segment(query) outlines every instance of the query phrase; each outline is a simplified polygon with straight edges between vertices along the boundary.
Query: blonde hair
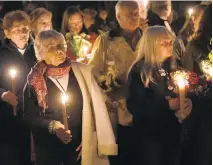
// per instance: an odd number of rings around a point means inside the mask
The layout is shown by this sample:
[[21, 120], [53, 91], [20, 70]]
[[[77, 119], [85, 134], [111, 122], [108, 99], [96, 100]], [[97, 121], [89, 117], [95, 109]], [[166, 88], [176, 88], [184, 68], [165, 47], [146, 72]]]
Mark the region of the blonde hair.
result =
[[38, 34], [35, 39], [34, 44], [35, 54], [38, 60], [38, 61], [42, 61], [43, 60], [43, 56], [45, 51], [49, 46], [58, 44], [62, 44], [66, 46], [66, 42], [64, 36], [60, 33], [54, 30], [46, 30], [48, 31], [43, 31]]
[[3, 21], [3, 29], [6, 30], [11, 30], [11, 27], [12, 29], [14, 23], [16, 22], [25, 24], [29, 25], [30, 19], [29, 21], [29, 17], [24, 11], [18, 10], [9, 12], [4, 16]]
[[43, 16], [49, 16], [52, 20], [52, 13], [44, 8], [37, 8], [33, 10], [30, 14], [30, 24], [32, 32], [35, 33], [35, 29], [37, 25], [38, 20]]
[[153, 70], [158, 69], [159, 69], [162, 62], [157, 56], [159, 54], [156, 50], [156, 46], [157, 47], [159, 43], [159, 39], [163, 38], [161, 37], [166, 37], [171, 38], [174, 42], [174, 37], [172, 33], [166, 28], [163, 26], [152, 26], [154, 27], [149, 27], [143, 34], [143, 36], [140, 42], [140, 46], [136, 62], [137, 62], [143, 59], [144, 60], [144, 64], [141, 69], [141, 78], [147, 88], [150, 81], [153, 82], [154, 82], [153, 75]]

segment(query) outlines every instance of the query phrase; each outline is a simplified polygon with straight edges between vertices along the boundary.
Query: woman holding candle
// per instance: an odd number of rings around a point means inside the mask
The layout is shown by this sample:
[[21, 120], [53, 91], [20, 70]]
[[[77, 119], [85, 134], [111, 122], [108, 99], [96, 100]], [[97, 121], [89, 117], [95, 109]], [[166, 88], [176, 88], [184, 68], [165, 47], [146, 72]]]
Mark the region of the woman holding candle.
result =
[[79, 58], [80, 60], [84, 60], [85, 55], [83, 51], [83, 47], [86, 46], [90, 47], [91, 45], [90, 40], [94, 40], [91, 36], [87, 34], [87, 30], [84, 25], [83, 15], [79, 8], [75, 6], [69, 6], [65, 11], [63, 15], [62, 23], [61, 28], [62, 26], [61, 31], [63, 35], [64, 35], [67, 42], [68, 47], [67, 52], [67, 56], [71, 58], [73, 60], [75, 60]]
[[184, 103], [184, 110], [180, 112], [180, 101], [176, 93], [173, 92], [173, 87], [169, 85], [170, 76], [169, 75], [175, 68], [174, 57], [172, 57], [172, 47], [174, 38], [171, 32], [163, 26], [155, 26], [147, 29], [144, 33], [142, 39], [137, 61], [133, 66], [129, 74], [128, 81], [128, 86], [127, 107], [129, 111], [133, 116], [133, 126], [137, 133], [139, 139], [138, 143], [139, 151], [140, 164], [153, 165], [175, 165], [179, 158], [180, 142], [180, 135], [181, 125], [178, 121], [177, 114], [181, 113], [185, 117], [190, 114], [192, 108], [191, 99], [186, 99]]
[[[34, 139], [36, 156], [36, 165], [64, 165], [76, 165], [80, 163], [77, 159], [79, 159], [79, 152], [82, 144], [82, 165], [91, 165], [95, 164], [93, 161], [94, 155], [91, 154], [94, 153], [91, 149], [97, 149], [92, 143], [93, 138], [92, 115], [90, 103], [90, 97], [92, 100], [91, 104], [92, 104], [96, 120], [95, 124], [100, 119], [104, 123], [96, 125], [97, 136], [100, 149], [99, 154], [107, 155], [108, 154], [116, 154], [116, 146], [109, 119], [106, 115], [106, 111], [104, 106], [96, 111], [98, 107], [95, 101], [99, 98], [99, 105], [104, 105], [101, 95], [100, 90], [93, 80], [89, 67], [85, 65], [76, 63], [71, 63], [69, 58], [66, 58], [66, 42], [62, 34], [52, 30], [48, 30], [40, 33], [35, 40], [35, 47], [36, 55], [39, 61], [34, 67], [28, 77], [28, 81], [24, 93], [24, 98], [25, 114], [26, 120], [30, 127], [31, 127]], [[107, 142], [102, 141], [104, 136], [105, 139], [105, 132], [103, 138], [99, 136], [104, 131], [106, 131], [110, 140]], [[67, 101], [65, 100], [61, 101], [61, 95], [66, 93], [68, 96]], [[108, 149], [101, 147], [104, 145], [110, 145]], [[108, 159], [100, 159], [102, 161], [108, 161]], [[97, 91], [94, 97], [94, 88]], [[97, 112], [103, 114], [96, 116]], [[102, 115], [106, 117], [103, 119]], [[111, 144], [105, 144], [109, 142]], [[66, 128], [68, 124], [68, 129]]]
[[[26, 125], [23, 120], [23, 94], [22, 92], [26, 82], [28, 73], [29, 73], [32, 66], [36, 63], [36, 59], [32, 42], [31, 43], [29, 39], [30, 27], [29, 18], [27, 14], [23, 11], [18, 10], [9, 12], [4, 16], [3, 23], [3, 27], [6, 38], [1, 48], [0, 55], [0, 130], [1, 134], [0, 139], [0, 164], [15, 165], [30, 165], [30, 131]], [[12, 69], [14, 69], [10, 75]]]
[[[191, 115], [189, 122], [188, 132], [189, 132], [190, 138], [185, 148], [184, 155], [184, 165], [192, 164], [197, 165], [204, 164], [208, 165], [212, 164], [212, 105], [212, 81], [211, 75], [203, 86], [205, 90], [198, 97], [199, 101], [194, 105], [196, 108]], [[188, 43], [186, 47], [186, 51], [185, 55], [183, 59], [183, 64], [185, 68], [191, 71], [195, 72], [202, 77], [208, 76], [203, 70], [201, 63], [205, 61], [212, 65], [211, 57], [209, 57], [209, 53], [212, 48], [211, 42], [212, 36], [212, 4], [208, 5], [201, 18], [200, 25], [197, 32], [195, 37]]]

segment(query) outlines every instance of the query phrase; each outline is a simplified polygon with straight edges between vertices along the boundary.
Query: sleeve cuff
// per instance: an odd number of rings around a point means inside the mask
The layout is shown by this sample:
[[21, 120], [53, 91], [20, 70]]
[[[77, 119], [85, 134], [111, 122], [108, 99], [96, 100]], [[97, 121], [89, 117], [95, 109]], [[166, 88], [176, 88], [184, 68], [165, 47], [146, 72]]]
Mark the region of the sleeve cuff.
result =
[[0, 101], [2, 101], [1, 97], [4, 92], [6, 92], [6, 90], [2, 88], [0, 88]]

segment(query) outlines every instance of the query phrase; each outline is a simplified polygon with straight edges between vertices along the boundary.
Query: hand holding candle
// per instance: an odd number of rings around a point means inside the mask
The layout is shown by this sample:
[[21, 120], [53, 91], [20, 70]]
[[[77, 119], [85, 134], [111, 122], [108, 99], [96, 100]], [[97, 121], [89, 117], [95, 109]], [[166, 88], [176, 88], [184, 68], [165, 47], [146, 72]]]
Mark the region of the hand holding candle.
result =
[[188, 80], [189, 76], [190, 75], [186, 72], [182, 70], [178, 71], [171, 73], [171, 77], [173, 81], [175, 86], [177, 86], [178, 91], [179, 95], [179, 100], [180, 104], [179, 109], [175, 114], [178, 119], [180, 123], [184, 120], [186, 116], [188, 116], [187, 112], [185, 111], [188, 111], [186, 105], [189, 105], [187, 104], [186, 103], [185, 95], [186, 89], [186, 88], [189, 84]]
[[68, 129], [68, 124], [66, 110], [66, 102], [68, 101], [68, 97], [65, 93], [63, 94], [62, 95], [62, 107], [63, 119], [64, 125], [66, 132]]
[[[17, 73], [15, 69], [11, 69], [10, 71], [10, 75], [12, 80], [12, 93], [15, 94], [16, 92], [16, 86], [15, 88], [16, 84], [16, 78], [15, 80], [16, 76], [16, 72]], [[18, 115], [16, 113], [16, 106], [13, 106], [13, 112], [14, 116]]]

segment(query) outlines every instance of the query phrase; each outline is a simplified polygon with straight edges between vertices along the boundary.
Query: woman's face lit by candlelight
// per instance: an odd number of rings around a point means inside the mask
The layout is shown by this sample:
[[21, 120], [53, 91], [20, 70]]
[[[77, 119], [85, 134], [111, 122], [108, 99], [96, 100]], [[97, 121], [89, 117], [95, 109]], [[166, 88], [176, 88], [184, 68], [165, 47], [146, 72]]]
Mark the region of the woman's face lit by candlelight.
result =
[[58, 43], [58, 44], [53, 45], [49, 45], [49, 46], [46, 50], [46, 52], [43, 58], [46, 63], [52, 65], [57, 66], [64, 62], [66, 57], [66, 45]]
[[160, 37], [157, 41], [157, 46], [156, 48], [157, 54], [160, 54], [161, 61], [163, 61], [172, 56], [173, 48], [173, 41], [172, 39], [168, 37], [162, 37], [164, 36]]
[[43, 16], [38, 20], [36, 30], [36, 34], [41, 33], [39, 32], [44, 31], [52, 29], [52, 17], [49, 15], [45, 15]]
[[76, 13], [72, 15], [71, 15], [69, 19], [69, 28], [71, 32], [75, 34], [79, 34], [81, 31], [83, 27], [83, 18], [81, 14], [80, 13]]

